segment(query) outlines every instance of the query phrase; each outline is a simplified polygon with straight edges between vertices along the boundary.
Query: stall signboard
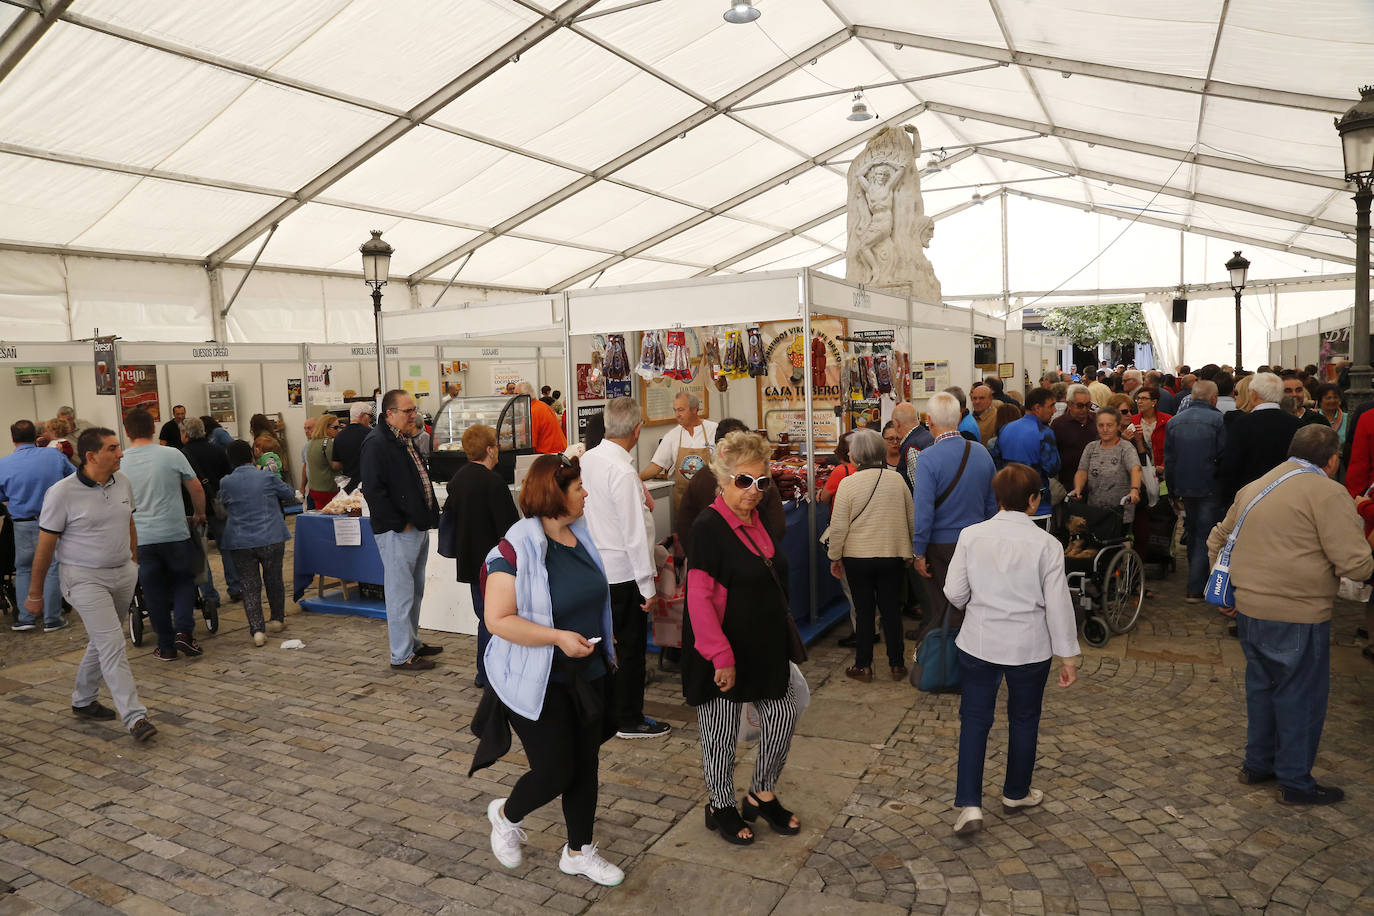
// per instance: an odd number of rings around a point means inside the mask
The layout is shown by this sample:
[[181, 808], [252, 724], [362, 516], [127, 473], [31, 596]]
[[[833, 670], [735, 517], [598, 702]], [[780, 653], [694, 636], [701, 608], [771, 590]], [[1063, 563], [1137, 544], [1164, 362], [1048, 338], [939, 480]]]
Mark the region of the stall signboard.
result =
[[120, 417], [137, 408], [142, 408], [151, 414], [155, 420], [160, 420], [160, 414], [157, 379], [157, 366], [153, 364], [137, 364], [133, 365], [120, 366], [118, 370], [120, 409]]
[[1010, 379], [1014, 378], [1015, 372], [1015, 364], [1010, 362], [997, 363], [997, 377], [1000, 379]]
[[498, 395], [514, 395], [520, 382], [528, 382], [533, 386], [537, 373], [536, 363], [532, 362], [499, 363], [492, 366], [492, 393]]
[[52, 385], [52, 367], [16, 367], [14, 371], [16, 384], [20, 386], [41, 386]]
[[309, 362], [307, 366], [307, 378], [308, 388], [311, 393], [333, 391], [332, 378], [334, 367], [329, 363], [323, 363]]
[[608, 400], [623, 397], [629, 397], [631, 393], [631, 383], [629, 378], [616, 380], [612, 379], [605, 379], [605, 385], [606, 389], [605, 396]]
[[912, 398], [927, 398], [951, 386], [949, 360], [912, 361]]
[[[836, 410], [843, 402], [844, 394], [841, 379], [843, 355], [839, 341], [847, 336], [847, 319], [815, 315], [811, 321], [812, 338], [807, 341], [804, 326], [796, 321], [766, 322], [759, 326], [765, 345], [767, 374], [757, 379], [758, 407], [764, 430], [770, 440], [776, 442], [781, 433], [787, 432], [791, 438], [797, 434], [792, 417], [804, 415], [806, 399], [811, 398], [814, 419], [826, 419], [826, 423], [813, 425], [817, 446], [834, 447], [841, 432]], [[804, 375], [803, 362], [806, 347], [811, 347], [813, 378], [808, 380]], [[803, 418], [799, 429], [804, 441], [805, 426]]]
[[589, 420], [593, 417], [602, 413], [604, 409], [604, 405], [600, 404], [592, 405], [583, 405], [579, 404], [577, 408], [577, 430], [576, 439], [585, 443], [586, 437], [586, 431]]
[[1319, 376], [1327, 382], [1337, 382], [1340, 370], [1348, 364], [1350, 351], [1350, 327], [1321, 331], [1319, 357]]
[[93, 355], [96, 389], [96, 395], [116, 395], [115, 366], [115, 336], [97, 336], [93, 342]]

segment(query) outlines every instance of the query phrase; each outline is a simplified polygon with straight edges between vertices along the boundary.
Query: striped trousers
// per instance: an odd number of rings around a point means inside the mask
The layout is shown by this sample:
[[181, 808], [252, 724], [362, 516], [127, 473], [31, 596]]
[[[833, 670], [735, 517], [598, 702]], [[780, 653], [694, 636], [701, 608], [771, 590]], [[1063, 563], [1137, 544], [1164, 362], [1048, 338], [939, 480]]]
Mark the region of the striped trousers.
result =
[[[701, 742], [704, 776], [713, 808], [736, 807], [734, 772], [743, 703], [719, 697], [696, 707]], [[782, 698], [753, 701], [760, 727], [759, 747], [750, 792], [773, 792], [785, 764], [799, 712], [791, 684]]]

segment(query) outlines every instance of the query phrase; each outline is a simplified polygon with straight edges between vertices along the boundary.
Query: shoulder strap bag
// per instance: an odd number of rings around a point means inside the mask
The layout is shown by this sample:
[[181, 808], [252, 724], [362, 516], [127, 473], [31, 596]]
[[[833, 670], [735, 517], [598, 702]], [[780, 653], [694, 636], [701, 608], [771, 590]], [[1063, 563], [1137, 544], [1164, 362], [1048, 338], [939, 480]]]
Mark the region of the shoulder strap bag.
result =
[[789, 652], [789, 660], [798, 664], [805, 662], [808, 657], [806, 646], [801, 636], [794, 617], [790, 609], [790, 603], [787, 592], [777, 573], [772, 558], [764, 554], [762, 548], [745, 528], [739, 528], [741, 532], [753, 547], [755, 553], [763, 562], [778, 589], [782, 602], [783, 610], [788, 630]]
[[[885, 469], [875, 465], [867, 467], [861, 467], [855, 474], [871, 467], [876, 468], [879, 472], [875, 480], [875, 485], [863, 507], [850, 521], [851, 526], [856, 523], [871, 502], [876, 491], [882, 480], [882, 474]], [[829, 546], [830, 536], [830, 526], [828, 523], [825, 529], [818, 537], [818, 540], [822, 545]]]
[[1262, 491], [1252, 498], [1242, 511], [1222, 550], [1208, 579], [1205, 595], [1206, 601], [1215, 606], [1229, 609], [1235, 607], [1235, 597], [1234, 588], [1231, 582], [1229, 568], [1233, 549], [1247, 515], [1261, 500], [1283, 482], [1298, 475], [1308, 473], [1324, 473], [1310, 462], [1291, 458], [1302, 466], [1285, 473], [1265, 487]]
[[963, 440], [964, 451], [956, 474], [947, 487], [935, 499], [933, 508], [937, 511], [952, 493], [961, 479], [966, 467], [971, 450], [971, 441]]

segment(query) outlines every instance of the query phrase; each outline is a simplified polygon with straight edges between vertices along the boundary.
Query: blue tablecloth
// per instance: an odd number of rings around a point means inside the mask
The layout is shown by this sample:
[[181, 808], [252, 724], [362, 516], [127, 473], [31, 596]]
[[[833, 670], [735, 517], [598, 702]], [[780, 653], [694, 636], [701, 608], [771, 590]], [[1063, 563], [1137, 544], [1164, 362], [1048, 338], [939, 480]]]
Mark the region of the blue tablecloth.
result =
[[321, 575], [346, 581], [383, 585], [383, 567], [370, 524], [370, 518], [360, 517], [361, 544], [357, 546], [336, 546], [333, 521], [341, 517], [310, 511], [300, 513], [295, 522], [293, 599], [299, 601], [315, 576]]
[[[812, 541], [809, 560], [807, 546], [809, 540], [808, 511], [806, 501], [786, 501], [784, 505], [786, 531], [781, 548], [787, 560], [789, 572], [788, 586], [791, 612], [801, 626], [830, 617], [837, 601], [842, 605], [846, 614], [848, 606], [838, 580], [830, 575], [826, 549], [819, 541], [819, 535], [829, 525], [830, 511], [828, 504], [818, 503], [816, 507], [816, 540]], [[818, 572], [816, 606], [812, 608], [810, 600], [810, 569], [812, 563], [816, 564]]]

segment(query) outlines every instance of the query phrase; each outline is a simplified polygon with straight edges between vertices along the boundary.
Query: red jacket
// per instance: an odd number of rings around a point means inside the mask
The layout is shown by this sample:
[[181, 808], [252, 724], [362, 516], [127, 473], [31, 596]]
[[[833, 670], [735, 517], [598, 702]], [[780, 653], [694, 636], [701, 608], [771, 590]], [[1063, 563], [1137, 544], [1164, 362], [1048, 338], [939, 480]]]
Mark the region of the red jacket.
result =
[[[1153, 461], [1156, 468], [1164, 465], [1165, 428], [1172, 415], [1156, 410], [1156, 422], [1151, 441]], [[1142, 416], [1139, 412], [1130, 417], [1130, 422], [1141, 428]]]

